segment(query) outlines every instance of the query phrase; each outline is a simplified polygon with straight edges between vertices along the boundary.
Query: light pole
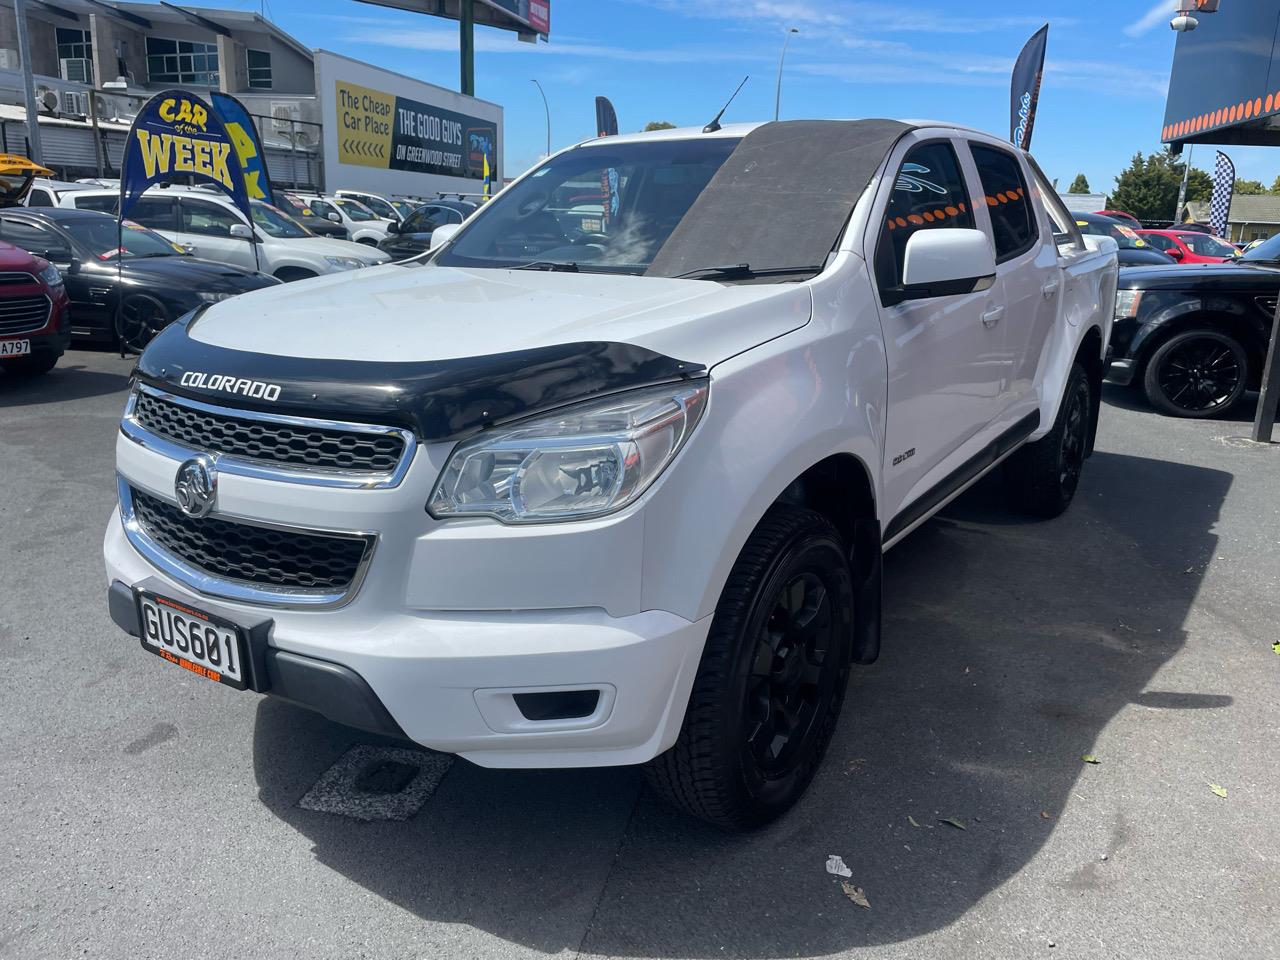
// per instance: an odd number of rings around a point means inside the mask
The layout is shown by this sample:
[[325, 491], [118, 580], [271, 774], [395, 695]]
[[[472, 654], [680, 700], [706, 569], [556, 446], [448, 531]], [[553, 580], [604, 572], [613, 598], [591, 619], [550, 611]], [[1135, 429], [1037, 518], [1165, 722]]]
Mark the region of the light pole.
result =
[[787, 48], [792, 35], [799, 33], [798, 29], [794, 27], [789, 27], [785, 35], [779, 62], [776, 87], [775, 102], [775, 121], [779, 120], [780, 106], [780, 98], [783, 70]]
[[544, 91], [537, 79], [530, 79], [538, 89], [544, 102], [544, 109], [546, 113], [546, 156], [550, 157], [551, 151], [551, 122], [548, 102]]

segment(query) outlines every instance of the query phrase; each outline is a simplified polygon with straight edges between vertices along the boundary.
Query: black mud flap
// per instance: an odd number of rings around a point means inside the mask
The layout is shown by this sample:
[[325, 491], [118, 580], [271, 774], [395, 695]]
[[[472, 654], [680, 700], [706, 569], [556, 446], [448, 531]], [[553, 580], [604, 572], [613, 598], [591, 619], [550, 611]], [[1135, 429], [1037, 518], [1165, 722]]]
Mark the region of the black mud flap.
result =
[[879, 656], [881, 639], [883, 549], [880, 521], [873, 519], [855, 521], [852, 549], [851, 565], [854, 578], [855, 604], [854, 636], [851, 651], [852, 662], [861, 665], [873, 664]]

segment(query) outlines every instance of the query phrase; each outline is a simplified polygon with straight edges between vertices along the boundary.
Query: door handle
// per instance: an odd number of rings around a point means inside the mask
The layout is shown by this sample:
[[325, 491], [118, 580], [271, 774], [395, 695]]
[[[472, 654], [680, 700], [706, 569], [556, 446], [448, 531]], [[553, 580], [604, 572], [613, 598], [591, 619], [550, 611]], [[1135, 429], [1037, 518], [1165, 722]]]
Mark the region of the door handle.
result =
[[985, 312], [981, 315], [981, 319], [985, 327], [990, 328], [995, 326], [1003, 317], [1005, 310], [1005, 306], [997, 306]]
[[1045, 298], [1046, 299], [1050, 299], [1058, 292], [1060, 285], [1057, 280], [1051, 280], [1042, 285], [1042, 292]]

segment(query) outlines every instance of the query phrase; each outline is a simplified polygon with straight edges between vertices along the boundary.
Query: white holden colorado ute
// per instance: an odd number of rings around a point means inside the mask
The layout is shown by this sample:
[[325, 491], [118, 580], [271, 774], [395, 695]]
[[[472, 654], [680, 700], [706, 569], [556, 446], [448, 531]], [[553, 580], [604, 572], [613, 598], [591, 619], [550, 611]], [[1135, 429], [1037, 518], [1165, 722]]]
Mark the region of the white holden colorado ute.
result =
[[104, 535], [111, 615], [147, 651], [212, 681], [286, 698], [348, 725], [408, 739], [494, 768], [646, 764], [654, 789], [693, 814], [731, 828], [764, 823], [793, 805], [815, 773], [840, 714], [850, 666], [874, 661], [880, 645], [881, 555], [985, 473], [1002, 467], [1012, 505], [1043, 518], [1067, 508], [1093, 444], [1117, 279], [1114, 241], [1083, 237], [1031, 158], [989, 135], [936, 122], [790, 121], [608, 137], [561, 151], [514, 183], [423, 258], [251, 293], [198, 311], [162, 331], [140, 359], [117, 442], [119, 504]]

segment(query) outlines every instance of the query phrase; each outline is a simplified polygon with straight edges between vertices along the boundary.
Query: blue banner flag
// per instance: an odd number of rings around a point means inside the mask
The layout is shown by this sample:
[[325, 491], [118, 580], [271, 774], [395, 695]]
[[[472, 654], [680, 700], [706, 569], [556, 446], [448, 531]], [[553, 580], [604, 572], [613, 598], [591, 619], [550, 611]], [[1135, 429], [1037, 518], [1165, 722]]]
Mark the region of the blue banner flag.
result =
[[1014, 66], [1011, 87], [1011, 108], [1010, 139], [1013, 144], [1023, 150], [1030, 150], [1042, 80], [1047, 46], [1048, 23], [1027, 42]]
[[121, 167], [121, 192], [118, 216], [122, 221], [147, 188], [159, 183], [190, 178], [214, 184], [226, 193], [248, 219], [251, 215], [244, 177], [232, 140], [223, 124], [202, 99], [185, 91], [167, 90], [154, 96], [141, 108], [130, 129]]
[[266, 163], [265, 153], [255, 125], [245, 106], [235, 97], [219, 91], [210, 91], [210, 100], [213, 112], [221, 121], [231, 139], [234, 151], [239, 161], [247, 195], [252, 200], [260, 200], [270, 203], [274, 202], [272, 188]]

